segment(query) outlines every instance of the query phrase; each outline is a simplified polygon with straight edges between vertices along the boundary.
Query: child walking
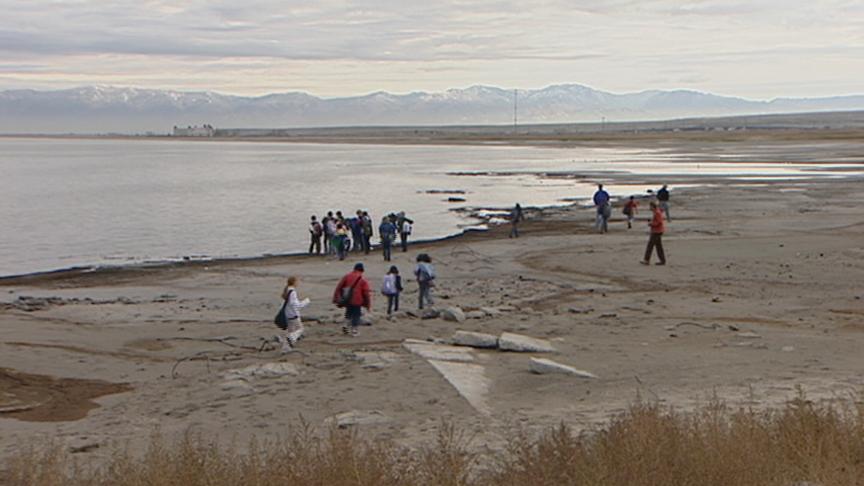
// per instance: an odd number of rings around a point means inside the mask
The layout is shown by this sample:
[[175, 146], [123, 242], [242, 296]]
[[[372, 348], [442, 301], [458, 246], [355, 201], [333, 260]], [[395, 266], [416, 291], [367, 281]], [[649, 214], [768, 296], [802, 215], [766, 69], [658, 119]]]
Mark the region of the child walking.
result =
[[628, 229], [632, 229], [632, 223], [638, 210], [638, 202], [636, 201], [634, 196], [630, 196], [629, 200], [628, 200], [623, 209], [623, 213], [626, 215], [627, 219]]
[[282, 311], [284, 314], [284, 326], [278, 325], [284, 331], [284, 335], [277, 335], [277, 339], [282, 345], [281, 353], [287, 353], [291, 351], [299, 340], [303, 337], [304, 329], [299, 310], [305, 307], [311, 302], [308, 298], [300, 300], [297, 294], [296, 288], [299, 282], [299, 277], [292, 276], [287, 279], [286, 285], [282, 293], [282, 297], [284, 301]]
[[401, 279], [398, 268], [392, 265], [383, 280], [381, 293], [387, 297], [387, 314], [392, 316], [392, 312], [399, 310], [399, 296], [403, 289]]

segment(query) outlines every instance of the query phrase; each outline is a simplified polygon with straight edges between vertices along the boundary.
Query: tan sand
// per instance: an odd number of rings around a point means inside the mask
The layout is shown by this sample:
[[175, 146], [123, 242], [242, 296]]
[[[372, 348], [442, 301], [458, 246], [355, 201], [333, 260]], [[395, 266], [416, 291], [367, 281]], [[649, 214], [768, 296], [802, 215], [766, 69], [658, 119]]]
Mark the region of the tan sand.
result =
[[[157, 426], [166, 435], [194, 429], [242, 444], [252, 436], [273, 438], [302, 419], [316, 427], [340, 413], [343, 423], [355, 421], [365, 433], [411, 445], [426, 444], [443, 418], [476, 435], [475, 444], [499, 448], [507, 431], [517, 426], [538, 430], [564, 421], [582, 429], [600, 423], [639, 397], [686, 409], [717, 396], [734, 404], [769, 406], [793, 397], [799, 387], [813, 399], [844, 397], [861, 390], [864, 336], [864, 187], [852, 179], [808, 184], [725, 185], [673, 192], [673, 218], [665, 239], [668, 267], [638, 265], [647, 238], [645, 205], [635, 228], [627, 231], [618, 207], [608, 235], [591, 233], [592, 211], [570, 208], [533, 212], [519, 240], [507, 240], [505, 228], [395, 253], [394, 263], [409, 277], [417, 251], [428, 251], [435, 261], [441, 279], [436, 291], [439, 307], [455, 305], [468, 312], [490, 306], [489, 315], [460, 323], [436, 319], [423, 320], [401, 313], [391, 321], [384, 318], [385, 301], [376, 294], [373, 323], [354, 338], [341, 335], [339, 310], [329, 304], [333, 286], [357, 259], [363, 261], [376, 291], [388, 265], [378, 255], [341, 262], [323, 258], [280, 258], [13, 280], [0, 286], [0, 369], [15, 370], [0, 375], [0, 458], [36, 437], [54, 437], [87, 454], [104, 455], [112, 442], [143, 444]], [[539, 354], [467, 349], [471, 361], [436, 360], [432, 363], [401, 345], [405, 339], [449, 338], [457, 329], [494, 334], [511, 332], [548, 340], [558, 352]], [[272, 321], [286, 276], [301, 275], [300, 296], [312, 298], [306, 335], [297, 352], [284, 356], [262, 341], [276, 334]], [[100, 405], [88, 413], [50, 417], [2, 412], [55, 398], [56, 384], [63, 382], [64, 407], [86, 411], [88, 400]], [[562, 374], [533, 375], [528, 364], [533, 355], [597, 375], [595, 380]], [[407, 277], [402, 307], [414, 310], [418, 286]], [[225, 372], [271, 363], [295, 365], [263, 367], [245, 381]], [[12, 384], [11, 376], [27, 377], [27, 392]], [[55, 299], [19, 300], [24, 296]], [[467, 387], [463, 398], [455, 386]]]

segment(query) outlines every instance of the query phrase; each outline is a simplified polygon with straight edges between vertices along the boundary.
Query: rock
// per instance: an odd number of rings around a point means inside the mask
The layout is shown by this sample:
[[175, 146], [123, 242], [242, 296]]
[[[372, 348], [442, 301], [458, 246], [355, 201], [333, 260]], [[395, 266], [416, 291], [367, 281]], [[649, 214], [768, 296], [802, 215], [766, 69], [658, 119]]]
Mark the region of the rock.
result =
[[504, 351], [527, 352], [556, 352], [549, 341], [513, 333], [505, 333], [501, 334], [498, 341], [499, 349]]
[[403, 347], [409, 351], [425, 359], [432, 359], [446, 361], [469, 362], [475, 359], [469, 350], [463, 347], [435, 344], [429, 342], [410, 339], [406, 339], [403, 343]]
[[584, 378], [594, 379], [599, 378], [592, 373], [583, 370], [579, 370], [574, 368], [551, 360], [540, 358], [530, 358], [530, 368], [533, 373], [540, 374], [546, 374], [557, 373], [578, 376]]
[[465, 315], [466, 319], [482, 319], [486, 317], [488, 315], [484, 312], [479, 310], [477, 310], [473, 311], [465, 312]]
[[795, 347], [793, 346], [785, 346], [781, 348], [782, 351], [787, 352], [791, 352], [795, 351]]
[[452, 340], [453, 344], [460, 346], [466, 346], [478, 348], [498, 348], [498, 337], [493, 335], [483, 333], [464, 331], [458, 330], [453, 336]]
[[253, 365], [243, 368], [229, 370], [222, 375], [227, 381], [240, 380], [249, 380], [287, 376], [296, 376], [300, 374], [295, 364], [290, 363], [280, 362], [275, 362], [258, 365]]
[[466, 318], [465, 314], [460, 307], [451, 306], [441, 311], [440, 315], [445, 321], [456, 322], [465, 322]]
[[421, 319], [427, 320], [428, 319], [434, 319], [439, 317], [441, 313], [437, 309], [431, 308], [430, 309], [426, 309], [422, 311], [421, 315]]
[[493, 317], [498, 316], [502, 314], [502, 311], [497, 308], [491, 307], [481, 307], [479, 310], [483, 312], [488, 316]]
[[339, 428], [346, 428], [359, 425], [370, 425], [386, 423], [392, 420], [381, 412], [376, 410], [367, 411], [353, 410], [348, 412], [338, 414], [329, 418], [325, 419], [325, 424], [334, 425]]
[[385, 368], [398, 359], [398, 355], [395, 353], [383, 351], [381, 352], [360, 352], [354, 353], [354, 357], [360, 362], [363, 368], [370, 369], [381, 369]]
[[747, 331], [749, 332], [740, 332], [735, 335], [740, 338], [758, 339], [762, 337], [762, 336], [756, 333]]
[[568, 312], [575, 314], [584, 314], [588, 313], [593, 312], [594, 308], [584, 308], [568, 307]]
[[447, 200], [447, 202], [465, 202], [466, 200], [465, 198], [461, 197], [448, 197]]

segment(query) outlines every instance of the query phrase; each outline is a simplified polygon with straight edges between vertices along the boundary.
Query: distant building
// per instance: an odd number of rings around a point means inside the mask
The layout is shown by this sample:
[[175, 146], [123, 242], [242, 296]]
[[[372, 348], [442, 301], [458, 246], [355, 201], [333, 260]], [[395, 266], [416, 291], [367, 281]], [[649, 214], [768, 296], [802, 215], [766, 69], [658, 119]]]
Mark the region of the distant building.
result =
[[212, 125], [206, 124], [199, 126], [192, 126], [182, 127], [174, 126], [173, 129], [172, 135], [176, 137], [211, 137], [215, 135], [215, 130]]

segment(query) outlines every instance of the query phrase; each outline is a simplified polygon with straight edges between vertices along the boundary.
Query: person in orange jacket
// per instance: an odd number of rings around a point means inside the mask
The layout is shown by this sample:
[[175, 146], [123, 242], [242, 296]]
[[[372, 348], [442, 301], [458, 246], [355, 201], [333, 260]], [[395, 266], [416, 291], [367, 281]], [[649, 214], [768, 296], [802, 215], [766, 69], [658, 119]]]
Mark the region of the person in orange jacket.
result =
[[649, 265], [653, 250], [656, 248], [658, 259], [657, 265], [665, 265], [666, 261], [665, 254], [662, 243], [662, 236], [665, 231], [665, 225], [662, 212], [655, 200], [650, 203], [650, 208], [653, 214], [650, 224], [650, 236], [644, 257], [641, 263], [645, 265]]
[[372, 300], [370, 286], [368, 281], [364, 276], [364, 266], [361, 262], [354, 265], [353, 271], [347, 274], [341, 279], [334, 292], [333, 297], [333, 303], [340, 307], [345, 308], [345, 315], [346, 323], [342, 328], [343, 334], [354, 336], [358, 335], [358, 328], [361, 319], [363, 306], [367, 309], [367, 312], [371, 310]]

